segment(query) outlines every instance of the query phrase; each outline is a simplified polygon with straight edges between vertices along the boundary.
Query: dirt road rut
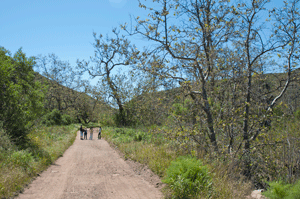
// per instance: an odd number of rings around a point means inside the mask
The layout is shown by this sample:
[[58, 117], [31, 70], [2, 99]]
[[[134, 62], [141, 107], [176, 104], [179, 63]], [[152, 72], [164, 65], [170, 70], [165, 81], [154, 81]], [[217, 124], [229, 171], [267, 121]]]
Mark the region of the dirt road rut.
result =
[[[23, 193], [18, 196], [19, 199], [74, 199], [94, 198], [109, 199], [144, 199], [142, 198], [149, 199], [162, 198], [162, 195], [159, 189], [153, 184], [134, 171], [135, 169], [126, 161], [124, 161], [116, 151], [110, 147], [108, 143], [104, 140], [98, 140], [94, 138], [94, 140], [79, 140], [79, 134], [77, 134], [76, 142], [64, 153], [63, 157], [60, 158], [30, 184], [28, 188], [25, 189]], [[95, 132], [93, 137], [96, 137]]]

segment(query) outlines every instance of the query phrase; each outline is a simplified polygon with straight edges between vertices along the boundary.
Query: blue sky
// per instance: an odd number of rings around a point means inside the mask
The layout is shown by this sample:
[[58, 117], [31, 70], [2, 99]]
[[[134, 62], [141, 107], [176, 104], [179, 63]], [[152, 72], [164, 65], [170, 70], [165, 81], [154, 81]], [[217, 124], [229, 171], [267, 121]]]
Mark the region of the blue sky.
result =
[[129, 15], [139, 16], [148, 14], [144, 10], [139, 8], [137, 0], [0, 0], [0, 45], [14, 53], [21, 47], [27, 56], [46, 55], [50, 53], [55, 53], [62, 61], [68, 61], [74, 66], [77, 59], [83, 59], [88, 60], [94, 50], [92, 46], [93, 40], [93, 32], [105, 34], [109, 33], [113, 27], [118, 27], [121, 23], [128, 22], [130, 19]]
[[[147, 11], [138, 7], [138, 0], [0, 0], [0, 45], [14, 53], [21, 47], [27, 56], [36, 56], [40, 54], [45, 55], [51, 53], [55, 53], [62, 61], [69, 61], [71, 65], [75, 65], [77, 59], [83, 59], [88, 60], [94, 50], [92, 46], [93, 40], [92, 32], [105, 34], [109, 33], [113, 27], [118, 27], [121, 23], [128, 22], [130, 19], [129, 15], [140, 16], [147, 16]], [[282, 0], [273, 0], [270, 6], [278, 6], [278, 3], [282, 5]], [[143, 43], [142, 41], [135, 40], [134, 43]]]

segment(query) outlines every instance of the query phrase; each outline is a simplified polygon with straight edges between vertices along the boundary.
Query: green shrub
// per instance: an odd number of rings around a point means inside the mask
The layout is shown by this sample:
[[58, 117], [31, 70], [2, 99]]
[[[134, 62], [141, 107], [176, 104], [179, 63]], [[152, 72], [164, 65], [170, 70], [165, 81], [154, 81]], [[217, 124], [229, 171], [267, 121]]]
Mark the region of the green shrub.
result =
[[296, 184], [292, 186], [289, 192], [289, 194], [287, 198], [288, 199], [300, 199], [300, 180], [298, 180]]
[[56, 125], [60, 125], [61, 123], [62, 118], [61, 115], [60, 111], [56, 109], [53, 109], [52, 111], [46, 114], [43, 118], [42, 123], [48, 125], [46, 126]]
[[294, 114], [295, 118], [298, 118], [296, 119], [300, 120], [300, 109], [296, 110]]
[[276, 181], [274, 182], [270, 182], [268, 183], [270, 187], [266, 192], [263, 192], [263, 195], [270, 199], [282, 199], [286, 198], [289, 194], [289, 190], [291, 187], [291, 185], [289, 184], [285, 184], [281, 181]]
[[59, 125], [68, 125], [72, 124], [72, 120], [71, 116], [70, 116], [66, 114], [61, 114], [60, 110], [54, 109], [53, 110], [45, 115], [42, 120], [42, 123], [48, 125], [46, 126]]
[[70, 115], [64, 114], [62, 116], [62, 124], [67, 125], [73, 124], [72, 123], [72, 119]]
[[187, 115], [188, 110], [186, 109], [188, 108], [184, 107], [184, 105], [180, 103], [175, 103], [175, 105], [174, 103], [172, 107], [173, 113], [173, 114], [178, 115]]
[[13, 145], [11, 141], [10, 136], [6, 133], [5, 132], [2, 128], [2, 126], [0, 123], [0, 150], [1, 154], [3, 150], [3, 152], [13, 148]]
[[266, 192], [263, 192], [263, 195], [270, 199], [300, 199], [300, 180], [298, 180], [294, 185], [290, 184], [285, 184], [281, 181], [270, 182], [268, 183], [270, 187]]
[[134, 141], [142, 141], [143, 137], [143, 134], [139, 132], [138, 133], [134, 135]]
[[200, 160], [189, 156], [180, 156], [174, 161], [172, 161], [166, 172], [167, 174], [163, 182], [168, 184], [171, 189], [173, 193], [172, 193], [175, 198], [189, 198], [194, 197], [202, 193], [208, 194], [212, 189], [212, 180], [209, 173], [208, 168], [202, 164]]
[[28, 152], [24, 150], [19, 150], [21, 151], [16, 151], [10, 156], [9, 161], [14, 165], [18, 167], [20, 167], [26, 171], [32, 172], [33, 171], [34, 163], [35, 163], [34, 158], [31, 153]]

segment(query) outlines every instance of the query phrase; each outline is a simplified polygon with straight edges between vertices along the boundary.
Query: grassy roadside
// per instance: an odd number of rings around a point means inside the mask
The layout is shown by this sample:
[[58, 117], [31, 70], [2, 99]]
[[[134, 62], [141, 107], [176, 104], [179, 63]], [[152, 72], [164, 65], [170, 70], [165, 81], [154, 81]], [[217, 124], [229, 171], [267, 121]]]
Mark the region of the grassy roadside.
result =
[[0, 198], [8, 198], [13, 196], [17, 192], [22, 190], [24, 186], [30, 182], [37, 174], [44, 170], [59, 157], [61, 156], [68, 147], [72, 145], [76, 137], [76, 133], [79, 125], [71, 125], [67, 126], [52, 126], [48, 127], [44, 126], [38, 126], [31, 130], [27, 137], [28, 141], [23, 147], [21, 151], [18, 147], [14, 145], [2, 130], [0, 130], [1, 137], [0, 138]]
[[148, 165], [151, 170], [161, 177], [165, 176], [165, 169], [169, 166], [171, 161], [176, 158], [176, 151], [169, 150], [168, 145], [162, 137], [158, 135], [156, 136], [153, 134], [147, 134], [139, 130], [132, 129], [128, 128], [123, 128], [105, 127], [103, 131], [103, 137], [110, 143], [114, 144], [124, 155], [125, 159], [129, 158], [140, 163]]
[[[173, 161], [178, 157], [184, 155], [188, 155], [185, 151], [175, 146], [175, 144], [169, 140], [161, 133], [159, 133], [157, 129], [152, 129], [147, 132], [142, 130], [126, 128], [121, 128], [105, 127], [103, 130], [103, 137], [110, 143], [116, 146], [124, 155], [125, 159], [128, 158], [146, 165], [155, 173], [165, 180], [167, 174], [166, 172], [172, 161]], [[236, 178], [237, 180], [227, 174], [228, 166], [222, 162], [217, 160], [213, 162], [204, 160], [202, 162], [207, 165], [210, 171], [210, 175], [212, 176], [213, 191], [209, 193], [202, 193], [194, 198], [197, 198], [244, 198], [250, 194], [252, 188], [250, 183], [245, 181], [241, 178]], [[164, 190], [165, 198], [171, 198], [171, 191], [168, 187]]]

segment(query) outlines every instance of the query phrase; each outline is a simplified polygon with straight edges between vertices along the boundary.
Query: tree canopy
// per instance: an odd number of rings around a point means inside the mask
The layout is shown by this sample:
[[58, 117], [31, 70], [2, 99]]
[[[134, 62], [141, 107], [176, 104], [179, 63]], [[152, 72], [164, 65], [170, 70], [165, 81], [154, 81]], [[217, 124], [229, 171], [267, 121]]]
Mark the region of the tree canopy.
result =
[[29, 126], [31, 121], [41, 115], [43, 107], [43, 102], [44, 92], [39, 81], [35, 81], [35, 73], [33, 70], [34, 58], [27, 58], [20, 48], [12, 57], [9, 51], [2, 47], [0, 49], [0, 87], [1, 91], [0, 100], [0, 121], [3, 128], [15, 139], [24, 138], [26, 132], [26, 128]]

